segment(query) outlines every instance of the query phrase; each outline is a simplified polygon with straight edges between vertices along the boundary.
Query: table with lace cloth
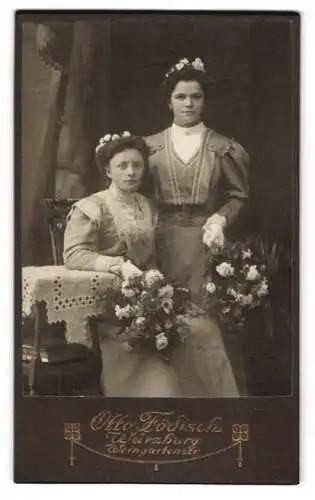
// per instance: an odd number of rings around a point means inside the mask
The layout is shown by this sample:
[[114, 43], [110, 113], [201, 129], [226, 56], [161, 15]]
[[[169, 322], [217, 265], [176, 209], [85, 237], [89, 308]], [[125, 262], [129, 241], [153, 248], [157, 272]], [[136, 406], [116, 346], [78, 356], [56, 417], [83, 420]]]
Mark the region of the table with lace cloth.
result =
[[90, 271], [67, 270], [64, 266], [40, 266], [38, 267], [23, 267], [22, 272], [22, 306], [23, 314], [29, 316], [38, 303], [44, 302], [46, 311], [46, 319], [49, 324], [61, 322], [65, 323], [65, 330], [66, 341], [70, 343], [81, 343], [91, 347], [92, 341], [89, 328], [89, 318], [99, 316], [105, 312], [105, 304], [106, 290], [114, 286], [118, 279], [114, 274]]

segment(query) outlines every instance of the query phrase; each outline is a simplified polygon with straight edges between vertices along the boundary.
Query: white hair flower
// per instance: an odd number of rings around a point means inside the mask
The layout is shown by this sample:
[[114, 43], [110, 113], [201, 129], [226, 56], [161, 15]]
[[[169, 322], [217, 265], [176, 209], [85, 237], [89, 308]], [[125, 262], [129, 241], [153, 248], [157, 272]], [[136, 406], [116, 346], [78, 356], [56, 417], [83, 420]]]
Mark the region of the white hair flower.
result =
[[124, 137], [130, 137], [131, 135], [129, 131], [124, 131], [121, 136], [119, 134], [115, 134], [111, 135], [112, 134], [107, 134], [102, 137], [99, 139], [99, 143], [96, 147], [96, 152], [103, 146], [106, 144], [121, 138]]
[[185, 58], [180, 59], [178, 63], [171, 67], [167, 73], [165, 73], [165, 78], [167, 78], [173, 73], [176, 71], [180, 71], [186, 66], [191, 66], [196, 70], [205, 72], [204, 64], [201, 59], [198, 56], [194, 61], [190, 62], [189, 59]]
[[199, 58], [195, 58], [195, 59], [192, 63], [193, 68], [199, 71], [203, 71], [203, 72], [205, 71], [204, 66], [204, 64], [200, 58], [198, 57]]
[[179, 71], [184, 68], [185, 64], [181, 62], [180, 62], [175, 65], [177, 66], [175, 66], [178, 71]]

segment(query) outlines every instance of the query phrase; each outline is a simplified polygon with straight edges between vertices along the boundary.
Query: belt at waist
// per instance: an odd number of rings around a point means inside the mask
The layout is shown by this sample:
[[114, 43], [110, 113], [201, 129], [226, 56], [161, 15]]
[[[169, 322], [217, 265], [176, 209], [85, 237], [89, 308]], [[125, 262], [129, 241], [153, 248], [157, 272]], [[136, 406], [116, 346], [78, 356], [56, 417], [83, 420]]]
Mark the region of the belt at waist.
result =
[[159, 217], [161, 222], [172, 222], [187, 225], [203, 225], [205, 221], [209, 215], [209, 208], [204, 205], [191, 205], [185, 204], [181, 205], [161, 204], [159, 206]]

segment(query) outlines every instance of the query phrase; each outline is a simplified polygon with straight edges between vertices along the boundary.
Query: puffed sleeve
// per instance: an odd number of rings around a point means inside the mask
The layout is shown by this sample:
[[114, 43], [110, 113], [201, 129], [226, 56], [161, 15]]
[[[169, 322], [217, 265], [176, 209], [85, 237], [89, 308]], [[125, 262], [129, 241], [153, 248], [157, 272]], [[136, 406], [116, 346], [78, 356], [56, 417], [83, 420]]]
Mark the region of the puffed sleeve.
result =
[[68, 217], [64, 238], [64, 263], [67, 268], [72, 269], [92, 271], [111, 272], [114, 266], [118, 266], [122, 264], [124, 258], [120, 257], [102, 255], [98, 250], [98, 236], [100, 215], [98, 207], [80, 200], [84, 203], [79, 202], [78, 206], [74, 206]]
[[232, 139], [226, 152], [222, 155], [221, 162], [221, 180], [220, 178], [222, 197], [222, 204], [217, 212], [220, 215], [224, 216], [228, 225], [232, 223], [237, 217], [241, 209], [248, 199], [249, 187], [248, 182], [249, 156], [241, 145]]

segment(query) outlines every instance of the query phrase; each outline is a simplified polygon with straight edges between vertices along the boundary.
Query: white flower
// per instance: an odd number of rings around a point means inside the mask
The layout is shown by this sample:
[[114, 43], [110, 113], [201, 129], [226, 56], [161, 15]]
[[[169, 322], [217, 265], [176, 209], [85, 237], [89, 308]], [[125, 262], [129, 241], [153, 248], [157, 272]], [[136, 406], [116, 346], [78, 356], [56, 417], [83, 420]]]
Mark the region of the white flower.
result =
[[172, 321], [169, 319], [167, 319], [164, 324], [165, 328], [167, 329], [171, 329], [173, 325]]
[[180, 62], [185, 64], [185, 65], [189, 64], [189, 60], [186, 58], [184, 58], [180, 60]]
[[223, 277], [233, 276], [234, 272], [234, 269], [231, 264], [224, 262], [217, 266], [216, 265], [216, 270], [219, 275]]
[[250, 281], [257, 280], [260, 276], [259, 271], [258, 273], [257, 267], [256, 265], [253, 265], [249, 266], [249, 269], [246, 276], [246, 280]]
[[160, 273], [160, 271], [153, 269], [148, 271], [145, 274], [145, 281], [148, 287], [152, 286], [155, 283], [163, 279], [164, 277], [162, 273]]
[[174, 294], [174, 290], [172, 286], [168, 284], [159, 289], [158, 294], [160, 298], [172, 298]]
[[130, 137], [131, 135], [129, 131], [125, 131], [122, 133], [122, 137]]
[[164, 332], [162, 332], [155, 336], [155, 342], [157, 350], [161, 351], [162, 350], [166, 348], [168, 344], [168, 340], [167, 337]]
[[250, 305], [253, 301], [253, 296], [252, 294], [244, 295], [240, 294], [238, 297], [238, 301], [241, 306], [245, 306]]
[[107, 134], [103, 137], [103, 141], [106, 142], [110, 142], [111, 140], [111, 134]]
[[204, 64], [200, 58], [194, 58], [196, 59], [192, 62], [192, 66], [197, 70], [201, 71], [205, 71], [204, 68]]
[[112, 139], [113, 141], [118, 139], [121, 137], [117, 134], [113, 134]]
[[260, 297], [265, 296], [269, 293], [269, 289], [268, 284], [266, 279], [264, 279], [259, 285], [258, 289], [257, 290], [257, 296]]
[[176, 64], [176, 68], [179, 72], [183, 67], [184, 69], [185, 64], [181, 62], [180, 62]]
[[132, 308], [129, 304], [124, 307], [122, 307], [117, 304], [115, 307], [115, 313], [119, 320], [120, 319], [126, 318], [128, 319], [132, 314]]
[[163, 298], [161, 302], [161, 307], [164, 311], [166, 314], [170, 314], [173, 309], [173, 300], [170, 298]]
[[252, 257], [253, 256], [253, 252], [249, 249], [248, 250], [244, 250], [241, 252], [242, 256], [243, 259], [247, 259]]
[[145, 325], [146, 321], [145, 317], [141, 316], [142, 317], [138, 317], [136, 320], [136, 325], [141, 328], [142, 327]]
[[208, 282], [206, 286], [206, 290], [209, 294], [213, 294], [214, 293], [216, 289], [216, 285], [212, 282]]

